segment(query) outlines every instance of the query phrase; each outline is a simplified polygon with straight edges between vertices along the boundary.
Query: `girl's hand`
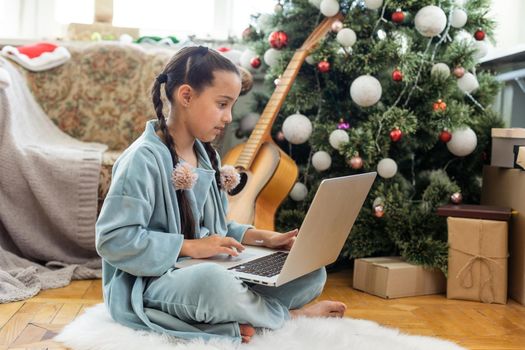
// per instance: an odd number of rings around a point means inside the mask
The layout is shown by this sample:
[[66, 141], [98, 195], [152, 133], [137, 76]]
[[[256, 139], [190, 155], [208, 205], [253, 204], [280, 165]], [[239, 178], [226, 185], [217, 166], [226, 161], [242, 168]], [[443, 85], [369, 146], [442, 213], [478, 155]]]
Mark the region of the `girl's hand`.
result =
[[274, 234], [270, 236], [267, 240], [265, 240], [264, 245], [269, 248], [289, 250], [291, 249], [296, 239], [298, 233], [298, 229], [294, 229], [294, 230], [283, 233], [274, 232]]
[[238, 252], [242, 252], [245, 248], [241, 243], [230, 237], [225, 237], [215, 234], [204, 238], [189, 240], [184, 240], [180, 255], [183, 256], [189, 256], [193, 258], [207, 258], [219, 254], [227, 254], [233, 256], [238, 256]]

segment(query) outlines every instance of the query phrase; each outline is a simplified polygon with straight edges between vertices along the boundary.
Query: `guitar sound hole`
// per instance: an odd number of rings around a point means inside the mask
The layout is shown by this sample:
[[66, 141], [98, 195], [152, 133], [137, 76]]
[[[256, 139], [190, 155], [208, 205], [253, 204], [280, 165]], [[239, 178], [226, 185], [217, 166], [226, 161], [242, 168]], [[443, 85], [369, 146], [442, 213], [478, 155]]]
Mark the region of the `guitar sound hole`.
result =
[[243, 190], [246, 185], [248, 177], [246, 173], [244, 172], [240, 172], [240, 181], [239, 183], [235, 188], [228, 192], [229, 196], [233, 196], [239, 193]]

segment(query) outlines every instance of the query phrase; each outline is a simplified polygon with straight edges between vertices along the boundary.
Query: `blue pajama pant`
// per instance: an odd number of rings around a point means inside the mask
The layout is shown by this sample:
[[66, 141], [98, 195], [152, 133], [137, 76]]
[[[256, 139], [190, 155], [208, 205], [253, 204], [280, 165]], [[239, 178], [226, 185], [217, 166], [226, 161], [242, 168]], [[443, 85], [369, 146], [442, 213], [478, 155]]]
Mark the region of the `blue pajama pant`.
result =
[[255, 327], [262, 327], [272, 329], [281, 328], [286, 320], [290, 318], [289, 310], [300, 308], [320, 295], [326, 282], [326, 270], [322, 268], [278, 287], [271, 287], [243, 282], [222, 266], [211, 263], [204, 263], [182, 269], [172, 269], [162, 276], [151, 280], [147, 285], [143, 295], [144, 307], [162, 311], [189, 324], [221, 324], [230, 323], [249, 324]]

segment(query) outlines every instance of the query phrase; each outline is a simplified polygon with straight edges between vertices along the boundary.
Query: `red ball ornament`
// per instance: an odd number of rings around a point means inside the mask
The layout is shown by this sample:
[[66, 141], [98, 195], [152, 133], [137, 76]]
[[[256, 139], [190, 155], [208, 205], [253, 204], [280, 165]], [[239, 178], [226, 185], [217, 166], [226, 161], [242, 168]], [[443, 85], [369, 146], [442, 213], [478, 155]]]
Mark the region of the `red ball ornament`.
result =
[[452, 134], [446, 129], [445, 129], [440, 132], [439, 137], [440, 141], [444, 143], [448, 143], [452, 138]]
[[230, 51], [231, 49], [227, 47], [220, 47], [216, 49], [220, 52], [223, 53]]
[[395, 69], [392, 73], [392, 79], [397, 82], [401, 82], [403, 79], [403, 75], [401, 71], [397, 69]]
[[324, 60], [322, 61], [320, 61], [317, 65], [318, 71], [321, 73], [325, 73], [329, 72], [330, 68], [330, 63], [328, 61]]
[[485, 32], [483, 30], [479, 29], [474, 33], [474, 38], [479, 41], [481, 41], [485, 39]]
[[250, 63], [251, 67], [255, 68], [256, 69], [260, 67], [262, 63], [261, 59], [258, 56], [251, 58]]
[[363, 166], [363, 159], [358, 155], [354, 156], [347, 162], [352, 169], [357, 170], [362, 168]]
[[392, 22], [397, 23], [399, 23], [398, 24], [403, 22], [405, 18], [405, 14], [404, 13], [401, 9], [397, 9], [396, 11], [392, 13], [391, 18]]
[[270, 34], [269, 39], [269, 43], [271, 47], [278, 50], [281, 49], [287, 45], [288, 41], [288, 35], [283, 31], [275, 31]]
[[374, 215], [378, 218], [380, 218], [384, 216], [384, 207], [382, 205], [378, 205], [374, 207]]
[[444, 102], [440, 99], [438, 99], [433, 105], [433, 110], [436, 111], [445, 111], [447, 106], [445, 102]]
[[401, 139], [403, 135], [402, 131], [398, 128], [396, 127], [390, 131], [390, 138], [393, 142], [397, 142]]
[[456, 76], [456, 78], [460, 78], [464, 76], [465, 72], [465, 69], [463, 67], [459, 66], [457, 66], [453, 71], [454, 76]]

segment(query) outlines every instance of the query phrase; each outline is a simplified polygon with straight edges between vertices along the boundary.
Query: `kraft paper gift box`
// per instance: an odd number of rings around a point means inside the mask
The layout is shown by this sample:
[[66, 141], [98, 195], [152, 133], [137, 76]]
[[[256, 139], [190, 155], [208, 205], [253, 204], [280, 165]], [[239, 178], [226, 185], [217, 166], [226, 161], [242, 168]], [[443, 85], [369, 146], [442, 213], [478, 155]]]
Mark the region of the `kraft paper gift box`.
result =
[[422, 295], [443, 293], [445, 290], [445, 279], [444, 275], [441, 271], [436, 269], [430, 270], [423, 267], [405, 262], [401, 257], [377, 257], [373, 258], [367, 258], [355, 259], [354, 264], [353, 288], [384, 298], [396, 298]]
[[525, 146], [525, 128], [493, 128], [491, 131], [492, 140], [491, 159], [491, 166], [507, 168], [512, 168], [516, 167], [516, 155], [519, 151], [519, 146]]
[[452, 217], [447, 217], [449, 252], [448, 263], [447, 298], [479, 301], [487, 303], [493, 303], [506, 304], [507, 298], [508, 222], [501, 221]]
[[483, 180], [481, 201], [483, 204], [492, 205], [504, 206], [512, 208], [513, 214], [510, 220], [509, 243], [509, 266], [508, 281], [509, 297], [525, 305], [525, 171], [517, 169], [505, 169], [486, 165], [483, 169]]

